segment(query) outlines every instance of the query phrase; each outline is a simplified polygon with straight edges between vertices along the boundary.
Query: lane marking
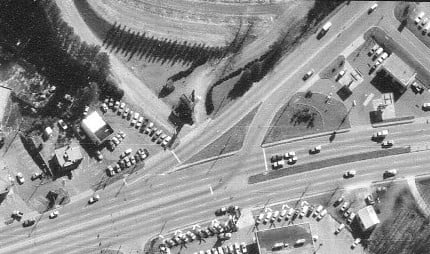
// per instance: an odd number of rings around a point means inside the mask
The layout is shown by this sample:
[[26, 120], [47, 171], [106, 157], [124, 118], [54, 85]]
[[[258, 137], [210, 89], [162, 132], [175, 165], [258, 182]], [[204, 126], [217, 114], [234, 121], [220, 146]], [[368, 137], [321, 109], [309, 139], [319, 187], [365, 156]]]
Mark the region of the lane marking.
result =
[[175, 151], [171, 150], [170, 151], [179, 163], [182, 164], [182, 163], [178, 157], [174, 152]]
[[211, 184], [209, 187], [211, 194], [212, 196], [214, 194], [213, 191]]
[[374, 93], [372, 93], [368, 95], [366, 99], [363, 103], [363, 106], [367, 106], [369, 102], [373, 99], [374, 95]]

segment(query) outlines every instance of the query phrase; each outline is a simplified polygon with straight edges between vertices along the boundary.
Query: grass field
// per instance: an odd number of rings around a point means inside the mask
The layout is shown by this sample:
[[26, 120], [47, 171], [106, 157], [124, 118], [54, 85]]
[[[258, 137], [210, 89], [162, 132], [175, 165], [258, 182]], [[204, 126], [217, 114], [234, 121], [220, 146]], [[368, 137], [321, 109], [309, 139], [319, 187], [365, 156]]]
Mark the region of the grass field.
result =
[[186, 161], [185, 164], [192, 163], [203, 160], [209, 158], [236, 151], [240, 150], [242, 146], [250, 126], [254, 117], [258, 110], [259, 106], [254, 109], [243, 118], [239, 122], [220, 137], [212, 143]]
[[[298, 93], [292, 97], [290, 101], [277, 112], [270, 125], [270, 127], [264, 139], [263, 144], [270, 143], [287, 139], [321, 132], [332, 131], [341, 129], [350, 128], [347, 108], [340, 102], [333, 99], [327, 100], [327, 96], [322, 94], [314, 93], [310, 97], [305, 95], [305, 93]], [[307, 112], [303, 110], [310, 110]]]
[[[429, 253], [430, 247], [430, 229], [429, 220], [421, 215], [414, 201], [414, 199], [408, 189], [404, 188], [399, 191], [387, 191], [388, 195], [394, 197], [390, 202], [386, 202], [386, 219], [380, 220], [382, 221], [370, 236], [367, 242], [368, 252], [378, 254], [410, 254]], [[383, 199], [381, 203], [385, 202]]]

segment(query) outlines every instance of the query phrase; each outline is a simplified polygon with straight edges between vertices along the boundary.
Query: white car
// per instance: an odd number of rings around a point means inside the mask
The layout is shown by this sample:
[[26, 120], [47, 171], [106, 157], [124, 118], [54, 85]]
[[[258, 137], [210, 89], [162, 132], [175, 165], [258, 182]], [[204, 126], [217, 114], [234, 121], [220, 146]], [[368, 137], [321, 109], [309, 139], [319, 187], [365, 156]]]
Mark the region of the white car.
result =
[[382, 54], [384, 49], [381, 47], [379, 48], [375, 51], [375, 57], [377, 57], [381, 54]]
[[61, 118], [59, 121], [58, 119], [58, 124], [61, 128], [63, 130], [67, 130], [68, 128], [67, 124], [65, 124], [65, 123]]
[[376, 9], [378, 6], [378, 4], [376, 3], [374, 4], [370, 7], [368, 12], [369, 14], [376, 10]]
[[256, 217], [255, 222], [256, 224], [260, 224], [263, 220], [265, 215], [264, 213], [260, 213], [258, 217]]
[[89, 106], [85, 106], [83, 113], [84, 116], [88, 115], [89, 110]]
[[297, 156], [293, 156], [293, 157], [288, 158], [287, 163], [290, 164], [295, 164], [297, 162], [298, 158]]
[[354, 219], [355, 219], [356, 215], [354, 212], [351, 212], [348, 218], [347, 219], [347, 223], [350, 224], [351, 224]]
[[139, 119], [138, 119], [136, 124], [136, 128], [140, 128], [142, 126], [144, 119], [144, 117], [142, 116], [140, 116]]
[[354, 249], [361, 241], [360, 237], [359, 239], [358, 237], [357, 240], [356, 238], [351, 246], [352, 249]]
[[149, 123], [146, 127], [144, 131], [145, 134], [147, 134], [151, 132], [154, 127], [154, 123], [153, 122], [149, 122]]
[[137, 112], [136, 111], [133, 115], [132, 122], [131, 120], [131, 125], [132, 125], [136, 124], [140, 114]]
[[393, 146], [394, 144], [394, 140], [386, 140], [380, 145], [384, 148], [388, 148]]
[[327, 210], [325, 209], [322, 211], [321, 212], [317, 217], [317, 220], [321, 220], [327, 213]]
[[126, 149], [120, 156], [121, 159], [124, 158], [132, 153], [132, 149], [130, 148], [128, 149]]
[[427, 18], [422, 19], [421, 26], [425, 26], [428, 22], [430, 20], [426, 17]]
[[316, 217], [324, 208], [322, 205], [319, 205], [316, 209], [314, 214], [315, 214]]
[[88, 203], [91, 204], [92, 204], [98, 201], [100, 198], [98, 194], [95, 195], [89, 199]]
[[425, 14], [424, 12], [420, 12], [415, 19], [415, 23], [418, 25], [420, 21], [421, 21]]
[[106, 103], [102, 103], [100, 107], [100, 108], [103, 113], [106, 113], [108, 109], [108, 105], [107, 107]]
[[58, 211], [54, 211], [50, 213], [49, 217], [50, 219], [54, 219], [54, 218], [58, 217], [59, 213]]
[[269, 211], [270, 212], [267, 212], [265, 220], [264, 218], [264, 223], [270, 222], [269, 221], [272, 217], [273, 213]]
[[296, 156], [296, 153], [293, 151], [285, 153], [284, 158], [285, 159], [286, 159]]
[[109, 165], [106, 170], [107, 175], [111, 177], [115, 175], [115, 172], [112, 166], [110, 165]]
[[242, 253], [245, 254], [247, 253], [247, 250], [246, 243], [244, 242], [241, 243]]
[[337, 229], [336, 228], [335, 234], [339, 234], [345, 227], [345, 224], [343, 223], [341, 223]]
[[16, 177], [18, 184], [22, 185], [23, 183], [24, 185], [25, 181], [23, 174], [20, 172], [18, 172], [16, 176]]
[[167, 145], [170, 141], [172, 137], [171, 136], [167, 136], [163, 141], [161, 144], [161, 146], [166, 147], [164, 146], [168, 146]]
[[349, 208], [350, 207], [350, 203], [347, 201], [345, 201], [342, 206], [340, 210], [343, 212]]
[[303, 217], [308, 213], [309, 207], [310, 206], [306, 205], [302, 207], [302, 210], [300, 214], [298, 215], [301, 217]]
[[283, 160], [279, 161], [277, 161], [273, 163], [272, 167], [274, 170], [283, 168], [285, 164], [285, 161]]
[[312, 154], [316, 154], [320, 152], [322, 148], [321, 145], [317, 145], [319, 146], [315, 146], [314, 148], [310, 149], [310, 153]]
[[271, 217], [270, 221], [273, 222], [277, 219], [278, 219], [278, 217], [280, 213], [277, 209], [273, 214], [272, 219]]
[[120, 102], [118, 101], [116, 101], [113, 107], [113, 111], [119, 110], [118, 109], [120, 105]]
[[371, 55], [375, 53], [376, 51], [377, 50], [381, 47], [377, 44], [375, 44], [371, 49], [369, 52], [369, 55]]
[[386, 130], [379, 131], [373, 134], [373, 139], [382, 139], [386, 137], [389, 133], [389, 131], [385, 129]]

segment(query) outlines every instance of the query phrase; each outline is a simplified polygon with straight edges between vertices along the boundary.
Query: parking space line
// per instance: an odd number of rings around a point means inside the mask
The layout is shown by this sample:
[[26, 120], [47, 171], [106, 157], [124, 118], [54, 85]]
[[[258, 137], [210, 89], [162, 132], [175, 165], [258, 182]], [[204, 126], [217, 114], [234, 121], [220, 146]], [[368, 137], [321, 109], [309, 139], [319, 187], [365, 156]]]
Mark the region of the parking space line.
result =
[[175, 151], [171, 150], [170, 151], [179, 163], [182, 164], [182, 163], [178, 157], [174, 152]]
[[267, 160], [265, 152], [265, 149], [263, 148], [262, 147], [264, 159], [265, 171], [268, 171]]
[[367, 106], [369, 102], [373, 99], [374, 95], [373, 93], [372, 93], [368, 95], [366, 99], [363, 103], [363, 106]]

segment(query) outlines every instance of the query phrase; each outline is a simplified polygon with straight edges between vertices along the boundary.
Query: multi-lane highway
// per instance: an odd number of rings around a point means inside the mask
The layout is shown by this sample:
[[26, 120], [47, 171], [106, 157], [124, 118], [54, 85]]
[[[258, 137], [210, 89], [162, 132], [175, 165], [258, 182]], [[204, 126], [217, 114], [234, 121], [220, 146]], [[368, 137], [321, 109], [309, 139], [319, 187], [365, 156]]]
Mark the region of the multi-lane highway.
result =
[[[253, 122], [242, 150], [234, 156], [203, 164], [170, 174], [165, 173], [179, 164], [171, 153], [159, 154], [150, 159], [145, 170], [129, 177], [128, 184], [123, 186], [121, 181], [100, 192], [101, 201], [89, 206], [84, 198], [62, 208], [60, 217], [50, 221], [45, 214], [35, 227], [24, 228], [19, 224], [0, 227], [0, 253], [95, 253], [111, 246], [127, 251], [140, 249], [150, 237], [198, 221], [211, 218], [215, 209], [223, 205], [233, 203], [243, 207], [252, 207], [263, 205], [268, 199], [274, 201], [300, 197], [306, 188], [306, 195], [335, 190], [339, 187], [366, 186], [373, 181], [382, 180], [382, 174], [386, 169], [399, 168], [399, 177], [414, 175], [424, 172], [430, 165], [430, 158], [423, 151], [351, 163], [294, 175], [252, 185], [246, 183], [250, 175], [263, 172], [266, 164], [260, 144], [270, 122], [277, 109], [295, 92], [306, 87], [300, 77], [309, 69], [320, 70], [361, 34], [377, 24], [408, 47], [409, 34], [394, 35], [397, 31], [388, 28], [399, 23], [395, 20], [388, 21], [394, 7], [393, 3], [380, 3], [380, 8], [370, 16], [365, 12], [372, 3], [364, 2], [352, 2], [332, 18], [333, 25], [329, 33], [321, 41], [312, 37], [289, 56], [285, 58], [268, 78], [252, 88], [244, 98], [239, 99], [237, 103], [203, 128], [199, 128], [191, 135], [185, 138], [174, 151], [182, 161], [188, 158], [236, 123], [258, 103], [263, 102]], [[375, 129], [363, 127], [338, 135], [331, 144], [327, 137], [323, 137], [291, 143], [265, 149], [268, 160], [271, 154], [294, 150], [299, 154], [299, 164], [351, 153], [383, 149], [369, 139]], [[415, 123], [389, 127], [389, 139], [395, 139], [396, 145], [426, 148], [425, 136], [430, 135], [430, 128], [424, 119], [418, 119]], [[323, 144], [323, 151], [319, 154], [310, 156], [306, 151], [316, 144]], [[346, 169], [357, 169], [357, 176], [352, 179], [344, 180], [342, 175]], [[411, 55], [420, 59], [425, 66], [430, 66], [429, 60], [423, 59], [413, 49]]]

